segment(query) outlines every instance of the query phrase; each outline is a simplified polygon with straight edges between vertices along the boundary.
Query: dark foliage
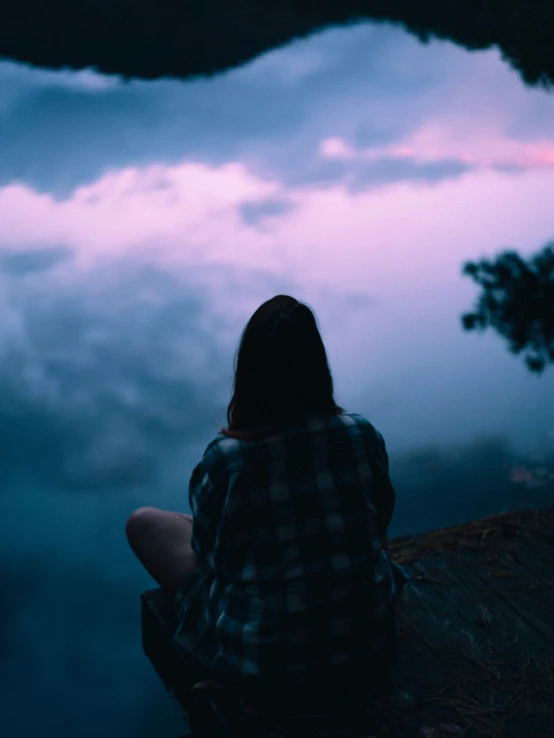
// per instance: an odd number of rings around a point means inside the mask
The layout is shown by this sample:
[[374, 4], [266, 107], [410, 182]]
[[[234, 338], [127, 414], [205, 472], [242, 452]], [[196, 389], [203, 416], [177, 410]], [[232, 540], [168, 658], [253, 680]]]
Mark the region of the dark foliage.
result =
[[469, 276], [483, 288], [474, 311], [462, 316], [463, 327], [467, 330], [484, 330], [490, 326], [508, 340], [511, 352], [524, 355], [527, 366], [532, 372], [541, 373], [549, 363], [554, 362], [554, 242], [526, 262], [514, 251], [504, 251], [493, 261], [465, 262], [462, 273]]
[[433, 37], [449, 39], [471, 50], [498, 46], [504, 59], [517, 70], [527, 84], [549, 86], [554, 83], [554, 3], [550, 0], [402, 0], [271, 0], [262, 3], [251, 0], [235, 0], [231, 3], [220, 0], [167, 0], [163, 3], [123, 0], [86, 0], [78, 3], [73, 0], [52, 0], [46, 3], [35, 0], [4, 3], [0, 12], [0, 55], [52, 68], [67, 66], [76, 68], [95, 67], [104, 72], [133, 77], [154, 78], [161, 76], [185, 77], [215, 73], [247, 61], [265, 51], [329, 25], [347, 23], [362, 19], [398, 22], [424, 42]]

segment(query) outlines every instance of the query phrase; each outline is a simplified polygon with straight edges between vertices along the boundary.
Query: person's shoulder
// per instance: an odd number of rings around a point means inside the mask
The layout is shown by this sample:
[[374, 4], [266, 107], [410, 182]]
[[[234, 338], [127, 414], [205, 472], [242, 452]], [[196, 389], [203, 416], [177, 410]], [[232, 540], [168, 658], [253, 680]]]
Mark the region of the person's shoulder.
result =
[[229, 438], [222, 433], [219, 433], [209, 442], [204, 451], [203, 456], [204, 459], [224, 454], [226, 449], [231, 444], [227, 444], [224, 442], [235, 440]]
[[379, 443], [384, 444], [384, 440], [382, 435], [376, 427], [364, 416], [358, 413], [346, 412], [342, 412], [337, 417], [342, 418], [345, 425], [353, 426], [360, 430], [365, 434]]
[[223, 433], [219, 433], [209, 442], [204, 451], [204, 455], [209, 454], [209, 452], [218, 447], [221, 443], [221, 442], [227, 438]]
[[373, 424], [364, 416], [358, 413], [344, 411], [336, 416], [346, 425], [353, 426], [353, 425], [371, 429], [374, 428]]
[[220, 432], [217, 436], [212, 439], [205, 449], [203, 457], [203, 462], [206, 467], [223, 466], [227, 466], [232, 459], [243, 453], [243, 443], [238, 439], [230, 437]]

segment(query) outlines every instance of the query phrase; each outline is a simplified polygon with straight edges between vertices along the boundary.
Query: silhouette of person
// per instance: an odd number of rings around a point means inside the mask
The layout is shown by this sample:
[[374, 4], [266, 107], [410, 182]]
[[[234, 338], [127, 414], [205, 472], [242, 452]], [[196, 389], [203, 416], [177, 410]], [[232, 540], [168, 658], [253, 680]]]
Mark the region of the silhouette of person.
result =
[[128, 540], [142, 564], [174, 600], [179, 624], [174, 640], [217, 677], [228, 682], [244, 678], [320, 674], [364, 661], [366, 671], [378, 663], [393, 664], [397, 637], [396, 598], [405, 581], [404, 571], [393, 563], [386, 552], [387, 532], [395, 507], [395, 494], [389, 475], [388, 458], [383, 437], [363, 416], [345, 411], [335, 403], [333, 382], [325, 349], [314, 314], [306, 304], [281, 294], [258, 307], [245, 327], [235, 359], [234, 389], [227, 413], [227, 426], [209, 443], [190, 480], [189, 499], [192, 516], [148, 507], [134, 511], [126, 524]]

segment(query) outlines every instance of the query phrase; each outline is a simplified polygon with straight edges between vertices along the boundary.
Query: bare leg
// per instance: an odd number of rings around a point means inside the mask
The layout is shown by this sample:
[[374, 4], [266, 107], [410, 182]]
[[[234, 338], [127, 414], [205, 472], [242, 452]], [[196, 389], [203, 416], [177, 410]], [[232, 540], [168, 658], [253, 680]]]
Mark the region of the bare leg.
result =
[[196, 557], [191, 547], [192, 527], [192, 517], [184, 514], [160, 510], [152, 507], [143, 507], [134, 511], [130, 516], [126, 525], [127, 538], [135, 554], [148, 572], [169, 595], [174, 596], [197, 566]]

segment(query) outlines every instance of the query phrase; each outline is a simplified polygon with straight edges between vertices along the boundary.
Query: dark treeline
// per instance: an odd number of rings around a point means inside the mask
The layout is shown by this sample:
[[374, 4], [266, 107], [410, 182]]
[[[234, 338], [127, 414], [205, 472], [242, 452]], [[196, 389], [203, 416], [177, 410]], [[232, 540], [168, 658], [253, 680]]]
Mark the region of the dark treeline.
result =
[[463, 274], [471, 277], [482, 289], [474, 312], [464, 314], [461, 319], [465, 330], [484, 330], [490, 326], [507, 340], [512, 354], [522, 354], [529, 370], [541, 374], [548, 364], [554, 363], [554, 243], [548, 245], [527, 261], [514, 251], [504, 251], [494, 260], [483, 259], [477, 262], [466, 262], [463, 267]]
[[240, 64], [267, 50], [332, 24], [343, 24], [363, 19], [398, 22], [424, 42], [434, 37], [450, 40], [471, 50], [498, 46], [504, 59], [514, 67], [527, 84], [549, 86], [554, 82], [554, 3], [548, 0], [418, 0], [276, 0], [261, 3], [254, 0], [235, 0], [231, 3], [220, 0], [167, 0], [163, 3], [122, 0], [90, 0], [78, 3], [73, 0], [52, 0], [46, 3], [35, 0], [20, 0], [16, 3], [4, 3], [0, 12], [0, 56], [48, 67], [96, 68], [106, 73], [115, 73], [131, 77], [155, 78], [161, 76], [185, 77], [212, 74]]

